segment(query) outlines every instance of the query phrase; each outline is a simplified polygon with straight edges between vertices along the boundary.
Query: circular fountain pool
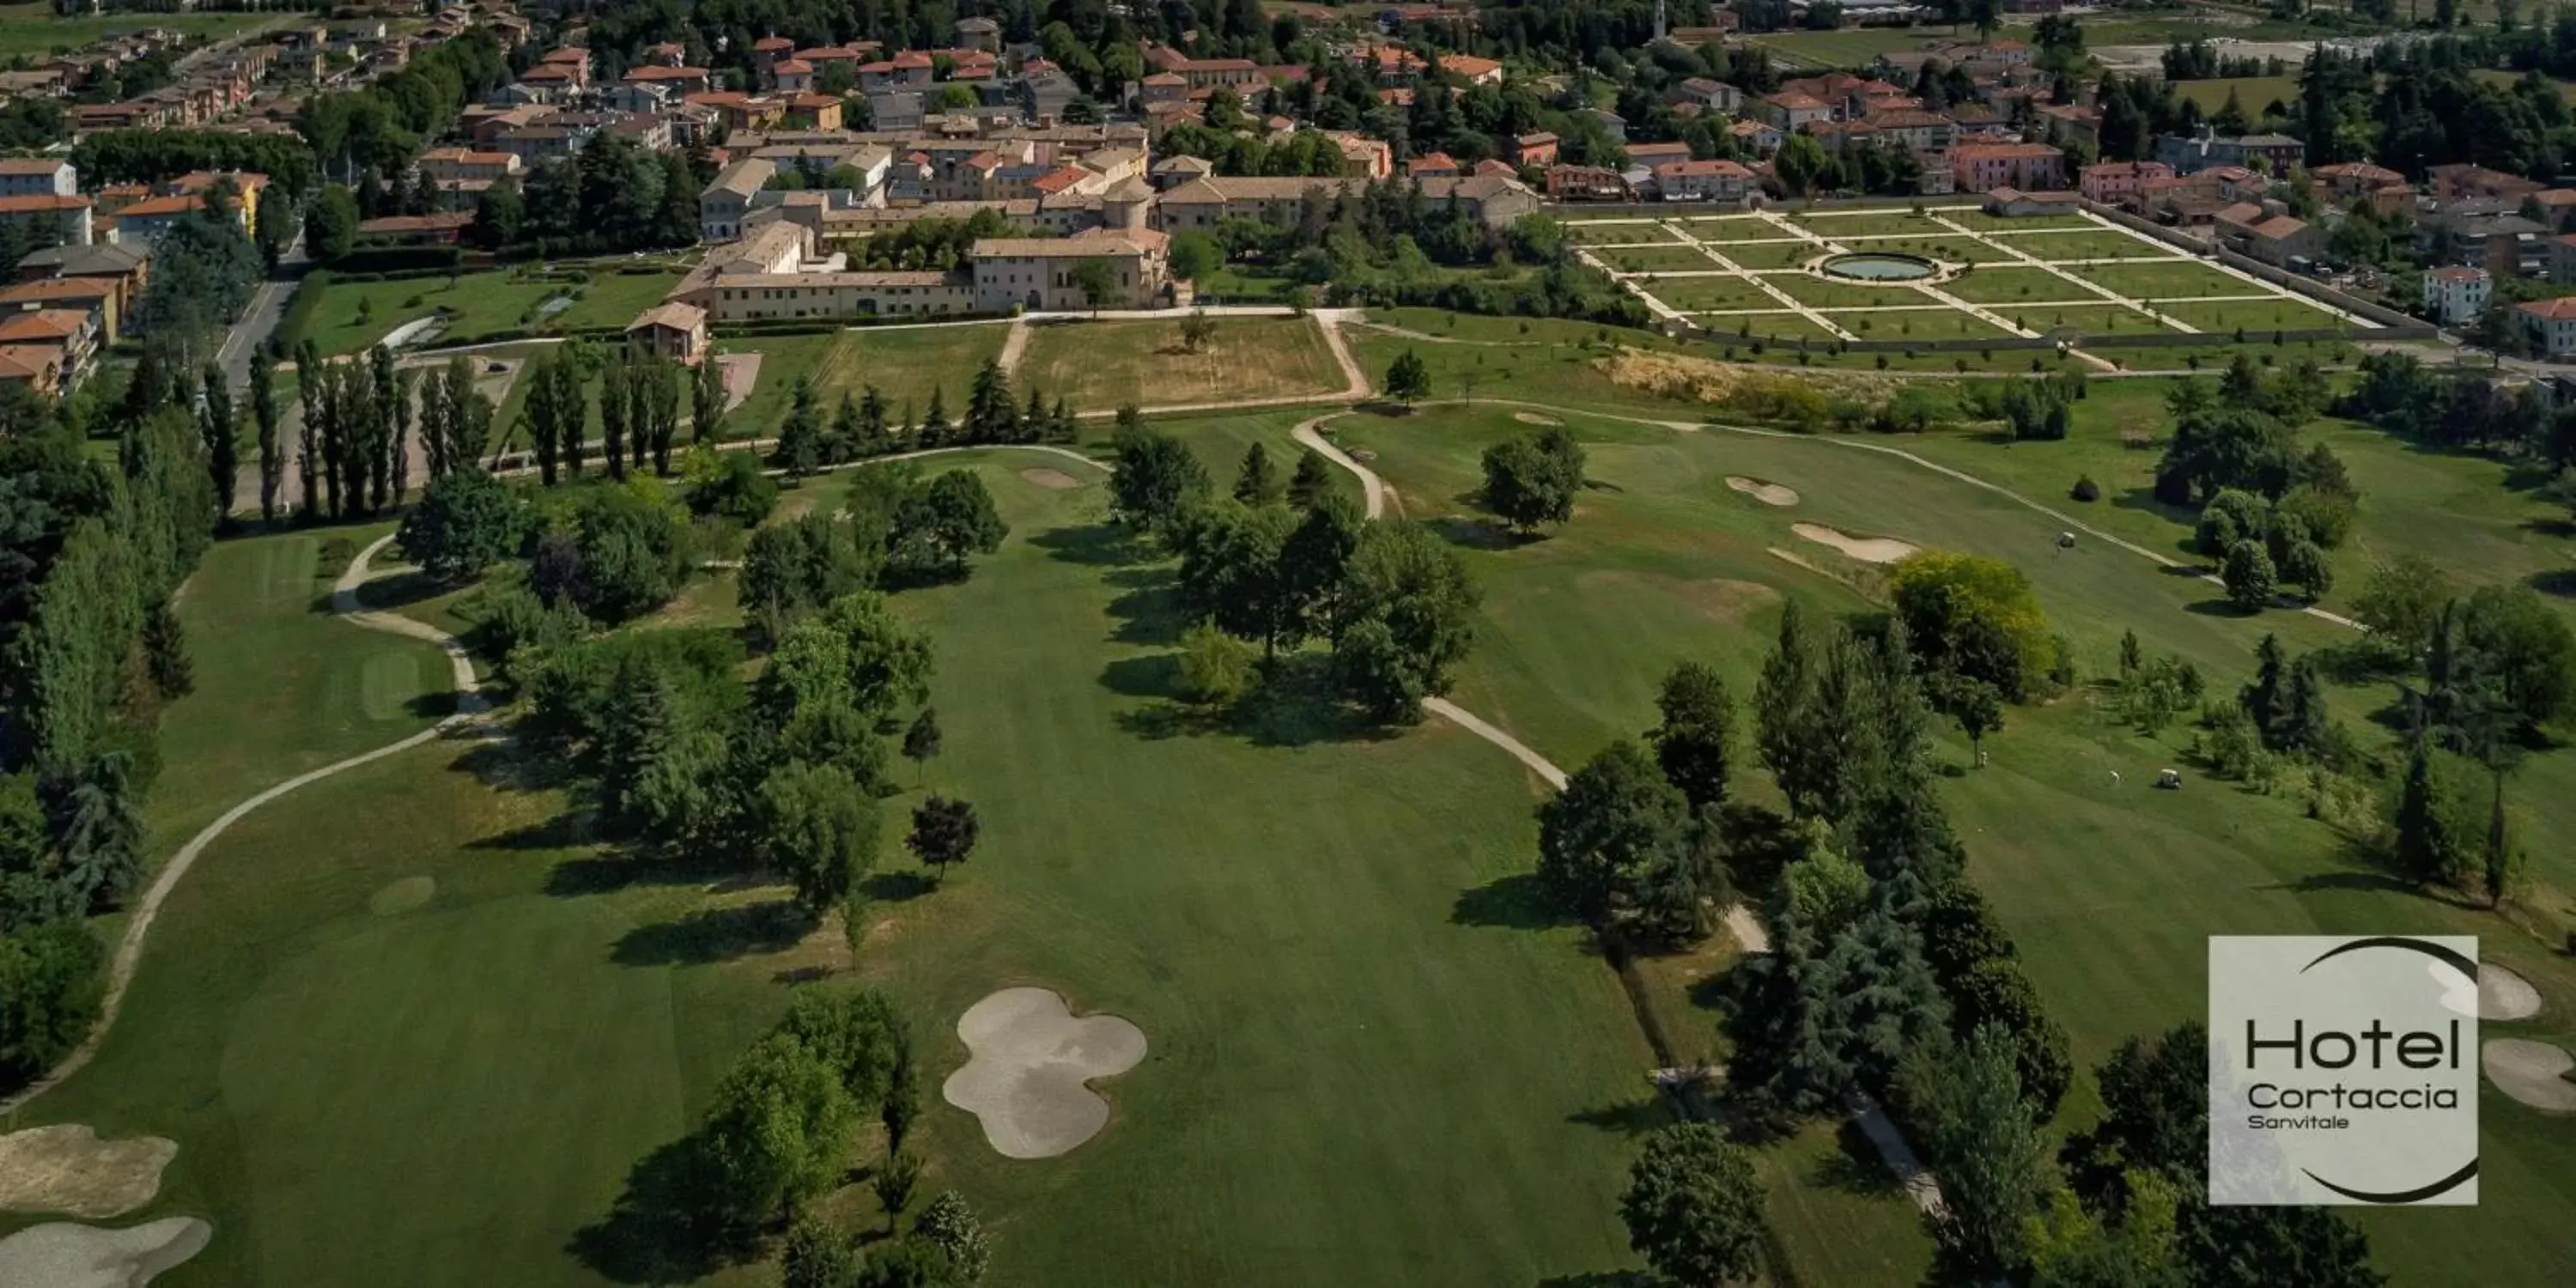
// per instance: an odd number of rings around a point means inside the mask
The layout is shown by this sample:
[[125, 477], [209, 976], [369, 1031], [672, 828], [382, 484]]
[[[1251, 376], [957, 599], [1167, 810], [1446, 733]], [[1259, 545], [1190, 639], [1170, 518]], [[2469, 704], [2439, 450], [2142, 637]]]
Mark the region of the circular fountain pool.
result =
[[1916, 256], [1882, 253], [1860, 253], [1834, 256], [1818, 266], [1825, 275], [1875, 282], [1902, 282], [1931, 277], [1940, 270], [1934, 261]]

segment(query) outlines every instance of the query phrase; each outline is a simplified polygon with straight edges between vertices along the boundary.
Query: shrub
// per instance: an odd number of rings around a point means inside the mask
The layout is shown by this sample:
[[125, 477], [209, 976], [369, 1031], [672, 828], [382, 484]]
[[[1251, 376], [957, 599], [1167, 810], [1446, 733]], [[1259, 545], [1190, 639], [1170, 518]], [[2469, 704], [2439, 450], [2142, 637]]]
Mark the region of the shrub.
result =
[[2101, 494], [2099, 486], [2089, 475], [2083, 475], [2076, 481], [2071, 490], [2071, 495], [2074, 500], [2088, 503], [2097, 501]]
[[1225, 707], [1240, 699], [1250, 686], [1257, 653], [1254, 645], [1223, 632], [1210, 623], [1202, 622], [1190, 628], [1182, 638], [1181, 689], [1190, 700], [1209, 706]]

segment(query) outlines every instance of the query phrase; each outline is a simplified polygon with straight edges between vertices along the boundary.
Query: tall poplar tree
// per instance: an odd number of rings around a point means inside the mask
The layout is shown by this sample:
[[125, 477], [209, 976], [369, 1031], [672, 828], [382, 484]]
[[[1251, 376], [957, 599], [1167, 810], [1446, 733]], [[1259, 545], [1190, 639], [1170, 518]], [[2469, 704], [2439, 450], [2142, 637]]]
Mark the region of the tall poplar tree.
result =
[[260, 473], [260, 506], [263, 522], [274, 523], [277, 517], [285, 470], [284, 456], [278, 438], [278, 416], [274, 384], [274, 363], [264, 351], [254, 355], [250, 369], [249, 402], [257, 436]]
[[214, 485], [218, 524], [228, 524], [233, 506], [239, 467], [238, 452], [238, 426], [232, 392], [220, 365], [210, 361], [204, 367], [202, 373], [203, 398], [200, 413], [200, 425], [206, 448], [209, 475]]

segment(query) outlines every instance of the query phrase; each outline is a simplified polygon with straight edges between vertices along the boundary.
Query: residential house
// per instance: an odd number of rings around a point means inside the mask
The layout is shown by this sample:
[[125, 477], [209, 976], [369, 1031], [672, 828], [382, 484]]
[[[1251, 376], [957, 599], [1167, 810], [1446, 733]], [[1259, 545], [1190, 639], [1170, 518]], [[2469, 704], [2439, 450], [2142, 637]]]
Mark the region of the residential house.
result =
[[743, 236], [743, 221], [749, 210], [753, 198], [776, 172], [775, 164], [765, 159], [754, 157], [734, 162], [723, 169], [701, 194], [699, 201], [701, 237], [708, 242], [729, 242]]
[[991, 53], [1001, 52], [1001, 28], [999, 23], [988, 17], [970, 17], [956, 20], [954, 28], [959, 46]]
[[2007, 218], [2050, 216], [2072, 214], [2081, 209], [2079, 194], [2074, 192], [2025, 192], [2007, 186], [1988, 191], [1982, 208], [1987, 214]]
[[2174, 177], [2173, 169], [2164, 163], [2152, 161], [2101, 162], [2083, 167], [2079, 173], [2079, 190], [2084, 198], [2103, 204], [2120, 205], [2138, 195], [2147, 181]]
[[76, 386], [88, 376], [101, 339], [101, 318], [98, 312], [75, 308], [48, 308], [0, 316], [0, 349], [23, 346], [52, 348], [61, 352], [58, 381], [64, 387]]
[[1559, 139], [1555, 134], [1543, 130], [1517, 136], [1509, 140], [1507, 150], [1514, 165], [1543, 167], [1557, 162]]
[[50, 398], [57, 395], [63, 387], [62, 372], [63, 355], [61, 349], [40, 345], [0, 345], [0, 383], [25, 385], [41, 396]]
[[625, 329], [625, 335], [630, 345], [654, 357], [694, 366], [705, 356], [709, 341], [706, 311], [696, 305], [678, 301], [669, 301], [647, 310]]
[[1782, 91], [1765, 96], [1757, 101], [1756, 113], [1784, 134], [1798, 132], [1810, 124], [1835, 119], [1835, 109], [1826, 101], [1804, 93]]
[[2276, 267], [2289, 267], [2292, 260], [2314, 258], [2322, 241], [2313, 225], [2287, 215], [2280, 202], [2268, 201], [2259, 205], [2247, 204], [2220, 212], [2212, 223], [2222, 246]]
[[1456, 178], [1463, 172], [1459, 163], [1445, 152], [1433, 151], [1413, 158], [1407, 162], [1407, 177], [1417, 180], [1428, 178]]
[[2548, 276], [2552, 283], [2562, 285], [2576, 285], [2576, 233], [2551, 238], [2548, 249]]
[[68, 277], [27, 280], [0, 289], [0, 313], [64, 309], [96, 313], [96, 331], [103, 342], [113, 344], [119, 337], [122, 318], [119, 283], [110, 278]]
[[2492, 276], [2485, 269], [2453, 266], [2428, 269], [2422, 276], [2422, 304], [2443, 325], [2453, 325], [2469, 321], [2485, 308], [2492, 294]]
[[2298, 139], [2276, 134], [2255, 134], [2227, 137], [2216, 136], [2205, 128], [2196, 138], [2161, 134], [2155, 138], [2155, 159], [2172, 167], [2177, 174], [2190, 175], [2213, 166], [2232, 165], [2263, 169], [2276, 176], [2285, 176], [2304, 162], [2304, 146]]
[[2470, 196], [2450, 201], [2437, 208], [2419, 227], [2419, 237], [2428, 256], [2436, 261], [2482, 267], [2499, 276], [2540, 272], [2547, 266], [2549, 227], [2521, 215], [2519, 198]]
[[2488, 169], [2474, 164], [2460, 163], [2429, 167], [2426, 175], [2433, 196], [2443, 200], [2477, 197], [2517, 200], [2526, 195], [2540, 191], [2548, 185], [2520, 175]]
[[2405, 178], [2395, 170], [2363, 162], [2347, 162], [2323, 165], [2310, 169], [2311, 178], [2324, 188], [2325, 194], [2334, 204], [2341, 205], [2366, 197], [2388, 187], [2402, 185]]
[[1750, 192], [1759, 191], [1753, 173], [1741, 164], [1725, 160], [1684, 160], [1657, 165], [1653, 172], [1658, 193], [1664, 201], [1742, 203]]
[[41, 194], [0, 197], [0, 223], [14, 227], [24, 225], [51, 225], [50, 235], [64, 245], [85, 246], [93, 242], [93, 203], [90, 197]]
[[1502, 63], [1495, 60], [1464, 54], [1449, 54], [1442, 57], [1439, 64], [1442, 72], [1469, 85], [1500, 85], [1504, 78]]
[[47, 196], [77, 196], [79, 191], [77, 172], [67, 160], [52, 157], [0, 158], [0, 197], [40, 195]]
[[1621, 201], [1633, 199], [1633, 194], [1619, 173], [1603, 167], [1558, 165], [1547, 168], [1545, 179], [1547, 196], [1555, 201]]
[[1681, 81], [1674, 92], [1676, 101], [1697, 103], [1705, 109], [1733, 116], [1740, 112], [1744, 99], [1743, 92], [1738, 87], [1706, 77], [1690, 77]]
[[2520, 303], [2515, 306], [2516, 315], [2534, 348], [2549, 358], [2563, 358], [2576, 351], [2576, 295]]
[[103, 280], [116, 288], [115, 317], [128, 316], [149, 281], [149, 258], [137, 249], [96, 243], [84, 246], [67, 245], [30, 252], [18, 262], [16, 280], [20, 282], [52, 279], [85, 278]]
[[422, 215], [386, 216], [362, 221], [355, 230], [360, 245], [381, 246], [436, 246], [457, 244], [475, 218], [471, 211], [451, 211]]
[[2046, 144], [2018, 143], [2010, 144], [1978, 144], [1956, 147], [1950, 154], [1956, 188], [1968, 191], [1984, 191], [2005, 186], [2025, 191], [2055, 191], [2067, 188], [2065, 157], [2060, 149]]

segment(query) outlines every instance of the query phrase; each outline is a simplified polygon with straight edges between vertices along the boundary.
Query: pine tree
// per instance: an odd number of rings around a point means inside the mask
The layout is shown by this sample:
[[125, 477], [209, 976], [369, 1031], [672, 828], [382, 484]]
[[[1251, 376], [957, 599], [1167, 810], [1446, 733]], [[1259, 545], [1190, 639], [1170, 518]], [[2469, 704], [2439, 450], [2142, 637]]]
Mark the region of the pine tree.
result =
[[216, 521], [229, 526], [238, 480], [238, 427], [229, 383], [219, 365], [209, 361], [202, 371], [203, 398], [200, 415], [201, 430], [205, 442], [207, 463], [217, 505]]
[[864, 386], [858, 409], [856, 441], [852, 449], [855, 455], [863, 458], [883, 454], [890, 446], [887, 403], [882, 393], [872, 382]]
[[381, 510], [400, 497], [393, 481], [393, 458], [399, 447], [396, 433], [397, 401], [401, 392], [391, 350], [380, 345], [370, 351], [370, 373], [372, 390], [371, 411], [369, 418], [371, 449], [367, 454], [370, 510]]
[[412, 432], [418, 381], [416, 371], [399, 371], [396, 375], [391, 407], [389, 455], [393, 498], [397, 503], [409, 492]]
[[809, 382], [800, 378], [791, 394], [791, 407], [778, 435], [775, 457], [791, 478], [802, 478], [815, 472], [820, 462], [822, 444], [813, 388]]
[[629, 367], [622, 357], [608, 361], [603, 370], [599, 409], [602, 431], [603, 452], [607, 470], [612, 478], [623, 479], [626, 466], [626, 442], [630, 401], [628, 393]]
[[1051, 435], [1052, 426], [1047, 407], [1037, 387], [1032, 383], [1029, 389], [1025, 408], [1015, 432], [1013, 442], [1033, 442]]
[[577, 479], [582, 473], [586, 443], [589, 402], [587, 382], [578, 362], [567, 357], [558, 362], [555, 373], [557, 382], [556, 407], [558, 419], [558, 451], [569, 474]]
[[[1016, 415], [1008, 377], [996, 358], [988, 358], [977, 372], [970, 387], [969, 404], [962, 427], [964, 439], [974, 442], [1007, 441], [1013, 429]], [[933, 408], [936, 417], [939, 408], [935, 393]]]
[[918, 429], [919, 442], [926, 447], [944, 445], [950, 436], [951, 430], [944, 404], [944, 389], [935, 385], [926, 411]]
[[1794, 598], [1785, 605], [1773, 650], [1766, 658], [1755, 696], [1757, 754], [1776, 780], [1795, 814], [1812, 817], [1820, 803], [1809, 732], [1811, 711], [1815, 704], [1820, 665], [1818, 644], [1807, 625], [1804, 611]]
[[2396, 860], [2401, 870], [2420, 883], [2455, 879], [2459, 841], [2451, 832], [2446, 790], [2432, 762], [2431, 748], [2419, 742], [2410, 757], [2396, 816]]
[[556, 357], [548, 354], [534, 360], [522, 377], [528, 382], [528, 391], [520, 416], [520, 423], [538, 469], [542, 486], [552, 488], [557, 482], [562, 410], [559, 398], [559, 382], [555, 372]]
[[278, 437], [279, 410], [275, 400], [274, 363], [265, 351], [254, 354], [250, 369], [250, 406], [256, 430], [260, 472], [260, 506], [263, 522], [274, 523], [277, 517], [284, 483], [285, 463]]
[[1331, 489], [1331, 468], [1321, 454], [1306, 448], [1301, 454], [1287, 488], [1287, 495], [1290, 503], [1300, 509], [1311, 509], [1319, 499]]
[[1246, 505], [1259, 506], [1277, 498], [1279, 487], [1267, 449], [1260, 441], [1254, 441], [1242, 457], [1232, 494], [1235, 500]]

